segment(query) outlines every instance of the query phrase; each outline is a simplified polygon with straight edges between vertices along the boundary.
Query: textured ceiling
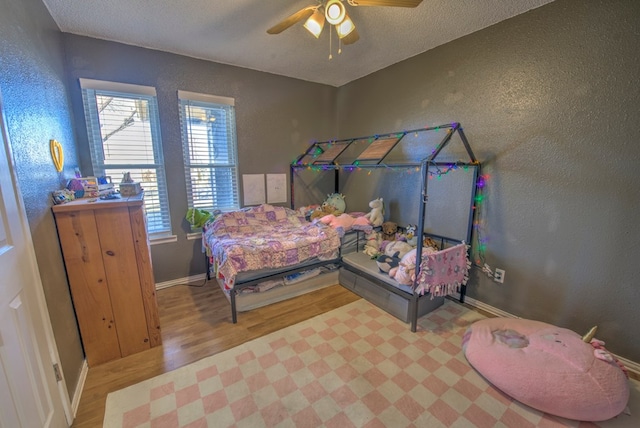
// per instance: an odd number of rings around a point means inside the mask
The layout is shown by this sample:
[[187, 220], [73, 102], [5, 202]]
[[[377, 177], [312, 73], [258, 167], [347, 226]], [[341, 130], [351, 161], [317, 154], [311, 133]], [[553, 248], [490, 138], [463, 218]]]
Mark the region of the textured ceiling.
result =
[[[552, 1], [548, 0], [425, 0], [416, 8], [347, 6], [348, 12], [356, 26], [361, 39], [355, 44], [344, 46], [341, 54], [337, 54], [338, 40], [334, 32], [330, 38], [327, 25], [320, 38], [316, 39], [304, 29], [301, 22], [276, 35], [267, 35], [266, 30], [300, 9], [317, 4], [315, 0], [43, 0], [61, 31], [155, 49], [334, 86], [339, 86], [458, 38]], [[330, 44], [332, 45], [333, 59], [329, 60]]]

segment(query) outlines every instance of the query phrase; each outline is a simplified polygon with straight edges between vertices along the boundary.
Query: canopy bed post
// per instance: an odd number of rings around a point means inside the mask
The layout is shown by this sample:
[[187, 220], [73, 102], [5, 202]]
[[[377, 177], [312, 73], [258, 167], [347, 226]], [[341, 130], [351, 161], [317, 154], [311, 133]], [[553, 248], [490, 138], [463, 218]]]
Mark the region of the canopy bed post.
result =
[[295, 209], [295, 201], [294, 178], [295, 170], [294, 165], [298, 163], [299, 158], [297, 159], [295, 163], [290, 165], [290, 178], [289, 182], [290, 186], [290, 209]]
[[[427, 160], [423, 160], [421, 164], [422, 187], [421, 188], [421, 201], [419, 205], [419, 209], [418, 226], [416, 236], [421, 237], [423, 236], [426, 211], [426, 205], [428, 198], [427, 190], [428, 182], [428, 171], [429, 165]], [[417, 282], [417, 275], [413, 281], [412, 288], [413, 290], [411, 310], [411, 331], [415, 333], [417, 329], [418, 309], [417, 300], [418, 296], [416, 292]], [[416, 260], [421, 260], [423, 245], [423, 239], [417, 239], [416, 256]], [[415, 305], [413, 303], [415, 299]]]

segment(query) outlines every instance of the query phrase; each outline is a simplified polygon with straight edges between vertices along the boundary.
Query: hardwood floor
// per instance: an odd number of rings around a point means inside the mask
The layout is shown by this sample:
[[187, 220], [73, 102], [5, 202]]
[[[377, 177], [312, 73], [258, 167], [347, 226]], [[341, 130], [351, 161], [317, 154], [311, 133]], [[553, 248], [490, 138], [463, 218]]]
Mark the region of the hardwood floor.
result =
[[357, 300], [360, 297], [337, 284], [308, 294], [247, 312], [239, 312], [237, 325], [232, 324], [229, 302], [215, 282], [208, 282], [202, 288], [182, 285], [157, 291], [157, 297], [159, 306], [163, 345], [143, 352], [97, 366], [89, 369], [76, 417], [72, 426], [78, 428], [102, 426], [107, 394], [239, 345], [245, 342], [302, 321]]

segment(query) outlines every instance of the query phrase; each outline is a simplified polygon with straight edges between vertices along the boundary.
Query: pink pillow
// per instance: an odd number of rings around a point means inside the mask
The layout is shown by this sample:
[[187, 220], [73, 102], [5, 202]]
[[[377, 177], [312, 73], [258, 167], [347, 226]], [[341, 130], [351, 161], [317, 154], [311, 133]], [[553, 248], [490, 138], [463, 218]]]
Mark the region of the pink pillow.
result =
[[537, 321], [506, 318], [492, 318], [475, 322], [469, 327], [463, 339], [463, 350], [468, 361], [479, 373], [495, 386], [515, 399], [540, 411], [566, 418], [584, 421], [602, 421], [615, 417], [625, 409], [629, 398], [629, 387], [626, 375], [615, 362], [596, 358], [597, 349], [589, 343], [585, 343], [579, 335], [573, 331]]

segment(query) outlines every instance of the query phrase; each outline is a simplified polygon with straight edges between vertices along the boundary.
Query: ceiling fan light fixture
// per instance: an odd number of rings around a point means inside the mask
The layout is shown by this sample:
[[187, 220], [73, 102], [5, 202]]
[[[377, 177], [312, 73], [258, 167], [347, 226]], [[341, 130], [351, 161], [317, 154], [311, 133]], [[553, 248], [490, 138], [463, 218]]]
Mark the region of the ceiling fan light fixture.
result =
[[345, 17], [341, 23], [335, 26], [336, 30], [337, 33], [340, 39], [342, 39], [348, 35], [354, 30], [355, 30], [355, 26], [353, 22], [349, 17], [349, 16], [345, 14]]
[[305, 21], [304, 27], [313, 35], [318, 39], [324, 27], [325, 19], [325, 15], [318, 9]]
[[326, 19], [329, 23], [333, 25], [337, 25], [341, 23], [344, 19], [346, 14], [346, 10], [344, 6], [340, 0], [329, 0], [325, 7], [325, 15]]

